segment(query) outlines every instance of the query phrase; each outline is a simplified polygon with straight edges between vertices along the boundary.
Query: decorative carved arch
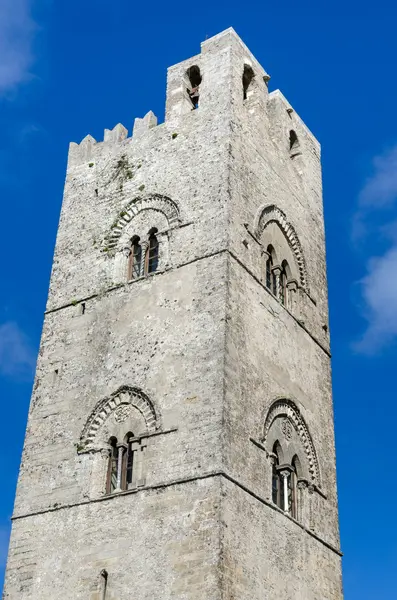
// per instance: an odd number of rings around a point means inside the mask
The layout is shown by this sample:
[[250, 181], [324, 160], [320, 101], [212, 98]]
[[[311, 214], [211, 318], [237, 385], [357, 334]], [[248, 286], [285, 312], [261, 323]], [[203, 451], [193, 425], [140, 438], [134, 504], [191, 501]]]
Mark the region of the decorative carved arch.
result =
[[283, 416], [288, 417], [293, 424], [298, 434], [308, 462], [308, 470], [313, 483], [320, 487], [321, 486], [319, 465], [315, 448], [307, 426], [298, 408], [295, 403], [288, 399], [277, 399], [271, 406], [267, 414], [264, 425], [262, 439], [263, 444], [265, 445], [269, 431], [275, 419]]
[[121, 387], [109, 396], [99, 401], [90, 415], [85, 425], [80, 438], [80, 446], [85, 451], [89, 450], [93, 447], [95, 438], [99, 430], [110, 415], [121, 406], [134, 406], [142, 415], [147, 427], [147, 432], [152, 433], [156, 431], [160, 428], [160, 421], [153, 404], [147, 396], [140, 389], [126, 385]]
[[301, 244], [294, 228], [287, 218], [284, 212], [275, 205], [268, 205], [260, 207], [255, 219], [254, 228], [255, 235], [260, 238], [267, 225], [271, 222], [275, 222], [280, 228], [286, 238], [289, 245], [295, 257], [298, 266], [301, 284], [304, 288], [308, 289], [307, 272], [306, 265]]
[[136, 215], [142, 211], [151, 209], [162, 213], [166, 218], [170, 227], [177, 225], [180, 221], [179, 207], [175, 202], [168, 197], [158, 194], [152, 194], [144, 197], [137, 197], [128, 202], [127, 204], [119, 214], [112, 226], [104, 241], [103, 250], [111, 254], [115, 253], [119, 241], [124, 229], [132, 220]]

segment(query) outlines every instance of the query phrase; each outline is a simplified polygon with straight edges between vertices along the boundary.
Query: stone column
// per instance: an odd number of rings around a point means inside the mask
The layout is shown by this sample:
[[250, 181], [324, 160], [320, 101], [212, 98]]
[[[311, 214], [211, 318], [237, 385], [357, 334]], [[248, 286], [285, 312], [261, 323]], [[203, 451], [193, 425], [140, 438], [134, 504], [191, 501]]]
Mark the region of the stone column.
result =
[[295, 312], [296, 307], [297, 303], [297, 297], [298, 285], [296, 280], [289, 280], [286, 285], [287, 291], [286, 305], [288, 309], [292, 312]]
[[305, 519], [306, 507], [305, 498], [306, 494], [305, 491], [308, 486], [308, 482], [304, 479], [299, 479], [297, 485], [297, 519], [300, 523], [305, 524], [306, 518]]
[[309, 510], [309, 518], [308, 516], [309, 526], [310, 530], [314, 530], [314, 500], [315, 495], [314, 494], [314, 486], [309, 484], [308, 488], [309, 496], [308, 494]]
[[283, 510], [288, 513], [289, 511], [289, 501], [288, 503], [289, 498], [288, 477], [291, 473], [287, 470], [284, 470], [280, 472], [280, 473], [282, 477], [283, 491], [284, 499], [283, 497], [284, 503]]
[[128, 264], [128, 259], [131, 249], [130, 247], [124, 247], [116, 253], [114, 260], [114, 268], [113, 277], [115, 283], [119, 283], [126, 282], [128, 278], [127, 266]]
[[140, 449], [138, 452], [139, 458], [139, 462], [137, 474], [137, 485], [138, 487], [146, 485], [146, 472], [145, 457], [148, 440], [144, 439], [141, 439]]
[[145, 271], [146, 255], [149, 245], [149, 242], [147, 240], [143, 241], [142, 241], [141, 245], [142, 251], [140, 269], [140, 276], [141, 276], [145, 275]]
[[281, 272], [282, 270], [280, 266], [274, 266], [272, 270], [273, 277], [275, 278], [275, 295], [278, 300], [280, 300], [280, 278]]
[[169, 246], [170, 246], [169, 241], [169, 232], [168, 231], [164, 232], [159, 232], [156, 236], [159, 244], [158, 265], [158, 270], [166, 268], [170, 265]]
[[117, 485], [115, 491], [114, 489], [115, 494], [117, 492], [123, 491], [121, 486], [122, 484], [122, 479], [123, 459], [126, 448], [125, 444], [120, 444], [117, 446], [118, 450], [117, 472]]
[[93, 498], [101, 497], [105, 493], [109, 467], [110, 453], [109, 448], [105, 448], [85, 456], [89, 457], [90, 461], [92, 464], [91, 484], [88, 497]]

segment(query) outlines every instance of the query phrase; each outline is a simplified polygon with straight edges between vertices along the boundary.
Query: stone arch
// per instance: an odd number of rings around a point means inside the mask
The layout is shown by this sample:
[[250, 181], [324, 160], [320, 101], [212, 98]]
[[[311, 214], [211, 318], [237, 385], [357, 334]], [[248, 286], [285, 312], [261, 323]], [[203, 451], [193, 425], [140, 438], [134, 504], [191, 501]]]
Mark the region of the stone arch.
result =
[[287, 218], [284, 212], [275, 205], [265, 205], [260, 208], [255, 218], [254, 229], [255, 235], [260, 238], [265, 228], [270, 222], [274, 222], [279, 226], [285, 237], [295, 257], [299, 272], [300, 279], [300, 283], [304, 288], [308, 289], [307, 272], [306, 264], [301, 244], [294, 228]]
[[79, 447], [81, 451], [87, 451], [93, 448], [97, 433], [110, 415], [114, 414], [116, 410], [122, 411], [122, 407], [133, 406], [140, 412], [144, 420], [146, 427], [148, 433], [153, 433], [160, 429], [160, 420], [153, 404], [148, 397], [140, 389], [126, 385], [121, 387], [109, 396], [99, 401], [90, 415], [81, 434]]
[[303, 470], [301, 462], [298, 455], [296, 454], [295, 454], [292, 460], [292, 465], [295, 469], [296, 475], [297, 473], [298, 478], [302, 478], [303, 476]]
[[308, 463], [308, 470], [312, 483], [321, 488], [320, 471], [316, 451], [310, 434], [307, 426], [298, 408], [293, 401], [283, 398], [273, 402], [267, 414], [264, 425], [261, 442], [266, 445], [268, 435], [271, 427], [276, 418], [281, 417], [286, 417], [293, 425], [298, 435]]
[[132, 220], [136, 215], [142, 211], [150, 209], [161, 213], [166, 217], [169, 227], [175, 226], [180, 223], [180, 214], [178, 205], [168, 197], [160, 194], [151, 194], [143, 197], [139, 196], [131, 200], [127, 203], [114, 222], [110, 231], [105, 238], [103, 246], [103, 251], [113, 254], [116, 252], [117, 246], [124, 229]]
[[278, 458], [280, 462], [280, 464], [283, 464], [284, 462], [284, 454], [282, 446], [279, 440], [280, 439], [277, 439], [272, 446], [272, 451]]

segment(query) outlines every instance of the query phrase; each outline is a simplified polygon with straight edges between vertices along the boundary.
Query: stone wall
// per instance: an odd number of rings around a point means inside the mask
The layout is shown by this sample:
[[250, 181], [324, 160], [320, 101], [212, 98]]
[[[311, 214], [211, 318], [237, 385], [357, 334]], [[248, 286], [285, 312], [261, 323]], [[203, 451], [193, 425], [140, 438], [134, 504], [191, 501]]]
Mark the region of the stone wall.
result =
[[156, 598], [182, 598], [193, 600], [200, 593], [203, 597], [217, 599], [221, 597], [218, 587], [218, 568], [220, 548], [220, 493], [219, 479], [205, 479], [185, 484], [144, 491], [126, 496], [115, 496], [109, 500], [61, 509], [14, 521], [4, 598], [67, 600], [102, 600], [100, 572], [105, 568], [109, 574], [106, 600], [127, 600], [133, 594], [144, 600]]

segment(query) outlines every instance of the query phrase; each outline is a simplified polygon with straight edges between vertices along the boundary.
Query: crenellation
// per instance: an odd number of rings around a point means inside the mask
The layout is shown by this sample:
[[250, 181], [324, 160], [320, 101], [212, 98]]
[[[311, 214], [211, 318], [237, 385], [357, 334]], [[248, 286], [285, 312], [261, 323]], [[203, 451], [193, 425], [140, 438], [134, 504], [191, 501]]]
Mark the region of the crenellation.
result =
[[128, 137], [128, 131], [123, 125], [119, 123], [112, 130], [106, 129], [104, 131], [104, 143], [116, 143], [120, 142], [124, 140]]
[[157, 126], [157, 118], [151, 110], [142, 118], [136, 118], [134, 122], [133, 133], [133, 138], [137, 138], [141, 136], [150, 129]]
[[97, 142], [91, 135], [88, 135], [78, 144], [72, 141], [69, 146], [68, 164], [68, 168], [78, 165], [82, 163], [91, 161], [93, 156], [93, 149]]

